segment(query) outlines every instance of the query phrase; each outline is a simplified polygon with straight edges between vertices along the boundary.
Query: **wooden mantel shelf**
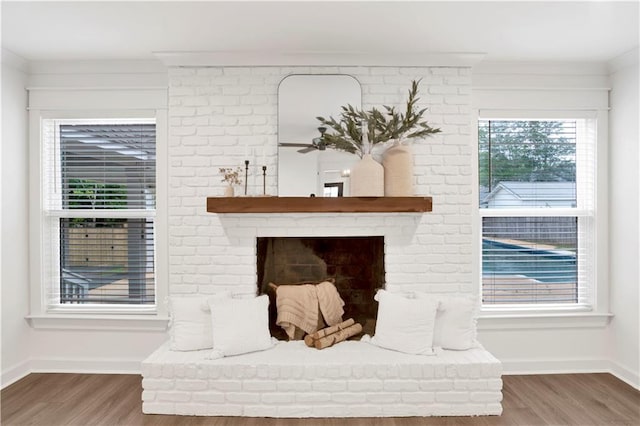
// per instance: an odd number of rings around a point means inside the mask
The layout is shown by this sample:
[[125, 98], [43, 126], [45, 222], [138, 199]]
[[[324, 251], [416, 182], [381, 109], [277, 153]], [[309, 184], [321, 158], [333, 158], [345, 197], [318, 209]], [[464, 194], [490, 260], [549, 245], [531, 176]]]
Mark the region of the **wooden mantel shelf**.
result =
[[426, 197], [299, 197], [207, 197], [207, 212], [214, 213], [347, 213], [372, 212], [376, 213], [393, 212], [402, 212], [409, 213], [430, 212], [432, 208], [432, 197]]

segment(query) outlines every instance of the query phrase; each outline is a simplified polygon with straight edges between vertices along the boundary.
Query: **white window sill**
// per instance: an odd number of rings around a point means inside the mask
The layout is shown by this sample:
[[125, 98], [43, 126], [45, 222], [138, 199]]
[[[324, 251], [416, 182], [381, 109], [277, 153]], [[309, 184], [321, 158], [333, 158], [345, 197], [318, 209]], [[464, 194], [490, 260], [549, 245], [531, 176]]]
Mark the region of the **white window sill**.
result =
[[50, 314], [48, 315], [32, 315], [25, 317], [32, 328], [37, 329], [87, 330], [120, 331], [166, 331], [168, 327], [169, 318], [155, 315], [135, 315], [131, 314], [125, 315], [89, 314]]
[[591, 311], [582, 311], [578, 310], [570, 311], [563, 310], [555, 311], [508, 311], [486, 310], [481, 312], [478, 318], [478, 330], [518, 330], [551, 329], [600, 328], [607, 326], [614, 314], [608, 313], [599, 313]]

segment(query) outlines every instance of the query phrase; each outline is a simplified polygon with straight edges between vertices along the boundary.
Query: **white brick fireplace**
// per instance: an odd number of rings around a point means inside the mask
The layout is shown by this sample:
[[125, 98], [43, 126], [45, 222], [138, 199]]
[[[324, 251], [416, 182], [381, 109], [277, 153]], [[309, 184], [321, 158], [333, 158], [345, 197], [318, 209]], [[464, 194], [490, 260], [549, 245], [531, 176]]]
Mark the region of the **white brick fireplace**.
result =
[[[472, 279], [472, 201], [473, 193], [472, 168], [473, 154], [470, 130], [471, 79], [469, 67], [198, 67], [169, 69], [169, 224], [170, 294], [256, 293], [257, 275], [257, 237], [304, 237], [383, 236], [385, 283], [387, 290], [478, 295]], [[294, 417], [403, 416], [501, 414], [501, 363], [481, 347], [467, 351], [448, 351], [433, 358], [402, 354], [378, 348], [363, 342], [347, 342], [319, 352], [290, 342], [268, 351], [210, 361], [200, 352], [173, 352], [161, 347], [143, 363], [143, 412], [152, 413]], [[277, 95], [279, 82], [289, 74], [350, 74], [362, 84], [363, 107], [404, 104], [411, 80], [422, 79], [419, 107], [427, 106], [429, 123], [442, 129], [442, 134], [414, 144], [415, 194], [434, 197], [432, 213], [360, 213], [214, 214], [206, 212], [206, 198], [224, 194], [218, 168], [242, 165], [247, 151], [252, 165], [264, 148], [267, 168], [267, 194], [277, 195]], [[262, 182], [250, 176], [248, 194], [255, 195]]]
[[[352, 236], [383, 235], [385, 239], [385, 267], [387, 288], [394, 290], [419, 290], [428, 292], [478, 294], [472, 283], [472, 153], [470, 128], [471, 76], [468, 67], [195, 67], [191, 68], [169, 68], [169, 222], [170, 294], [210, 294], [225, 290], [243, 293], [254, 292], [256, 287], [256, 236]], [[225, 214], [221, 215], [206, 213], [206, 197], [223, 194], [218, 167], [242, 165], [247, 147], [251, 148], [252, 164], [264, 148], [267, 167], [267, 194], [277, 195], [277, 94], [279, 82], [288, 74], [348, 74], [354, 76], [362, 86], [363, 107], [404, 104], [411, 80], [422, 79], [419, 105], [428, 107], [427, 117], [431, 125], [442, 128], [442, 133], [413, 145], [415, 162], [415, 194], [433, 197], [433, 211], [425, 214]], [[249, 177], [249, 194], [255, 194], [259, 183], [255, 178]]]

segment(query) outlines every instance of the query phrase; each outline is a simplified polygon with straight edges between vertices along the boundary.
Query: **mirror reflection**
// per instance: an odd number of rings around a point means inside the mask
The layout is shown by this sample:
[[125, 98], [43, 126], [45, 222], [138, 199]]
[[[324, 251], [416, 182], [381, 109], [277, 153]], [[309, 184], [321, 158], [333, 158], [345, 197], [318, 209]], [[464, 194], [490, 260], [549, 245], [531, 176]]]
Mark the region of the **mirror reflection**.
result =
[[319, 116], [327, 117], [332, 116], [337, 117], [341, 111], [341, 106], [349, 104], [361, 108], [361, 88], [359, 82], [353, 77], [346, 75], [290, 75], [280, 82], [278, 94], [278, 196], [285, 196], [349, 196], [348, 181], [350, 168], [359, 158], [352, 154], [324, 147], [320, 140], [322, 134], [325, 130], [315, 117]]

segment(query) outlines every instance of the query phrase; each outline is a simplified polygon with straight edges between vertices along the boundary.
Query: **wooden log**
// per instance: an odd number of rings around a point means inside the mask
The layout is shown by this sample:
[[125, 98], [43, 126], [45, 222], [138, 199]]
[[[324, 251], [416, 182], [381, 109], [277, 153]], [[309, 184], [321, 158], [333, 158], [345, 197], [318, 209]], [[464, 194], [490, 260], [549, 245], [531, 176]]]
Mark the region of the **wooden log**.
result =
[[314, 343], [315, 341], [312, 336], [313, 335], [308, 334], [304, 337], [304, 341], [307, 347], [314, 347]]
[[315, 347], [315, 341], [326, 336], [336, 332], [344, 329], [354, 324], [355, 322], [353, 318], [351, 318], [346, 320], [339, 324], [319, 330], [312, 334], [308, 334], [304, 339], [307, 346], [311, 347]]
[[316, 349], [323, 349], [331, 346], [335, 344], [343, 341], [362, 332], [362, 328], [361, 324], [357, 323], [346, 328], [316, 340], [315, 339], [314, 345]]

